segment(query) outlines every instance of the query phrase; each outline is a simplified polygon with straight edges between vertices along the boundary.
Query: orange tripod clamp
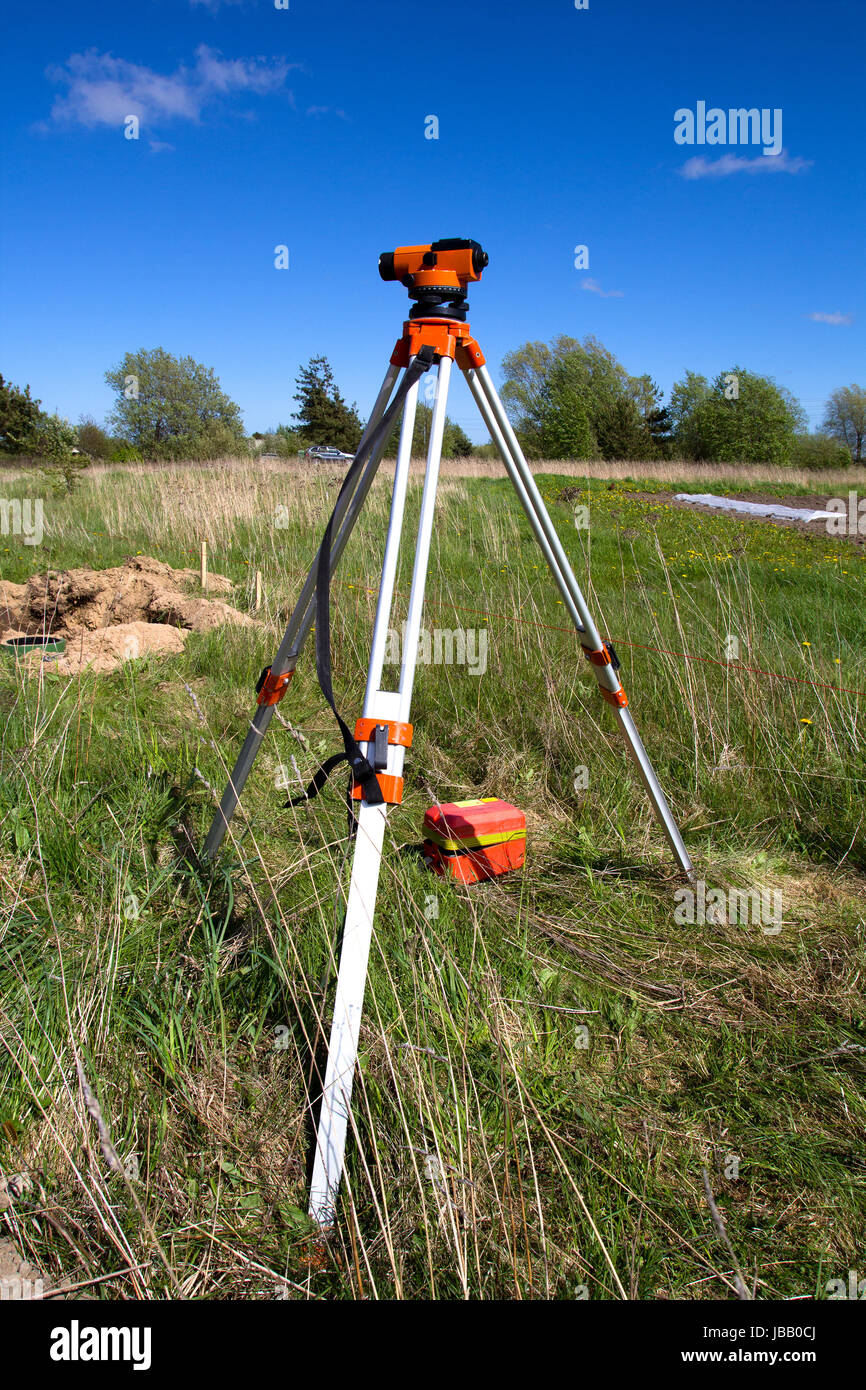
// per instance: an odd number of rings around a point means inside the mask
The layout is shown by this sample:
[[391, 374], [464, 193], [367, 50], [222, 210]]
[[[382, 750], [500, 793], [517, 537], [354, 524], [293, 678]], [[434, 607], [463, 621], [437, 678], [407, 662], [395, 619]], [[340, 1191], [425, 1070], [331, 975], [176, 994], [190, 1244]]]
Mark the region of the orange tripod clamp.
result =
[[412, 746], [413, 724], [392, 720], [385, 720], [366, 717], [362, 717], [357, 720], [354, 732], [355, 739], [359, 743], [372, 740], [377, 728], [388, 728], [388, 745], [407, 747]]
[[[590, 663], [601, 668], [610, 666], [615, 671], [619, 669], [619, 661], [614, 651], [603, 642], [601, 648], [594, 650], [581, 643], [582, 650]], [[614, 707], [622, 708], [628, 705], [628, 700], [621, 683], [618, 690], [610, 690], [600, 686], [600, 692], [603, 698]]]
[[270, 666], [263, 671], [256, 688], [257, 694], [257, 705], [262, 706], [268, 706], [277, 704], [285, 694], [294, 672], [294, 668], [279, 675], [274, 675]]
[[[411, 724], [399, 721], [362, 717], [357, 720], [354, 735], [357, 743], [375, 741], [378, 731], [387, 731], [387, 745], [408, 748], [412, 745], [413, 728]], [[402, 776], [380, 772], [375, 773], [385, 804], [402, 804], [404, 783]], [[363, 796], [363, 787], [356, 783], [351, 794], [354, 800], [361, 800]]]

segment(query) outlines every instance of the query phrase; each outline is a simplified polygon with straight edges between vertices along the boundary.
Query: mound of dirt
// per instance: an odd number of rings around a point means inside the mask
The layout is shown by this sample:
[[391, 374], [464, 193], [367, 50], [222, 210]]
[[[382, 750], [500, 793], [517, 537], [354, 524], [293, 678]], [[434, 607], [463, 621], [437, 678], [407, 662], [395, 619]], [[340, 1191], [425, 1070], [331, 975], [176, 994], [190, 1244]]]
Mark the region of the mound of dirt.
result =
[[[101, 673], [113, 670], [124, 661], [152, 652], [173, 653], [181, 651], [190, 631], [205, 631], [228, 622], [253, 627], [256, 621], [219, 598], [206, 598], [188, 593], [188, 585], [199, 582], [196, 570], [175, 569], [148, 556], [134, 556], [118, 567], [100, 570], [85, 567], [34, 575], [23, 585], [0, 582], [0, 642], [13, 636], [48, 634], [66, 639], [66, 651], [58, 656], [22, 654], [20, 661], [29, 672], [45, 668], [63, 675], [75, 675], [86, 667]], [[208, 590], [220, 594], [230, 593], [234, 585], [223, 575], [209, 574]]]

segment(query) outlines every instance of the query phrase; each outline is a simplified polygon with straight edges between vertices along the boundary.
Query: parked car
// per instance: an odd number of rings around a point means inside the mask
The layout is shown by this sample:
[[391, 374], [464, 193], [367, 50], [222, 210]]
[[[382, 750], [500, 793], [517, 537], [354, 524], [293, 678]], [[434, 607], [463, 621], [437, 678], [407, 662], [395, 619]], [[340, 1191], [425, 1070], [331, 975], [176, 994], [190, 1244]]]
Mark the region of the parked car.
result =
[[310, 447], [306, 451], [306, 457], [311, 459], [325, 461], [335, 461], [352, 459], [354, 455], [340, 450], [331, 446], [318, 445]]

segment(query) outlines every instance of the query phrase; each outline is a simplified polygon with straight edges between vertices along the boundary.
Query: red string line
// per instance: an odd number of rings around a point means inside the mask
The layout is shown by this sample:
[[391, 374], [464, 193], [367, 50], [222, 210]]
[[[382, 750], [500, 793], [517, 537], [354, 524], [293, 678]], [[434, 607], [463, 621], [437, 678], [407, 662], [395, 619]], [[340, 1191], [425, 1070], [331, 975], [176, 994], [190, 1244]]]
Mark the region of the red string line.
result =
[[[837, 693], [850, 693], [866, 698], [866, 691], [855, 688], [842, 687], [831, 683], [790, 676], [780, 673], [769, 671], [738, 661], [724, 661], [616, 638], [612, 640], [615, 646], [625, 646], [680, 658], [689, 661], [721, 666], [727, 669], [735, 668], [779, 680], [831, 690]], [[427, 596], [426, 601], [441, 610], [449, 606], [454, 612], [471, 613], [477, 616], [500, 618], [504, 621], [541, 630], [569, 633], [579, 637], [574, 628], [536, 622], [489, 610], [481, 610], [451, 603], [447, 604], [440, 600], [432, 600]], [[359, 585], [347, 585], [343, 587], [363, 587], [368, 594], [378, 595], [378, 590]], [[402, 597], [409, 597], [396, 589], [395, 594]]]

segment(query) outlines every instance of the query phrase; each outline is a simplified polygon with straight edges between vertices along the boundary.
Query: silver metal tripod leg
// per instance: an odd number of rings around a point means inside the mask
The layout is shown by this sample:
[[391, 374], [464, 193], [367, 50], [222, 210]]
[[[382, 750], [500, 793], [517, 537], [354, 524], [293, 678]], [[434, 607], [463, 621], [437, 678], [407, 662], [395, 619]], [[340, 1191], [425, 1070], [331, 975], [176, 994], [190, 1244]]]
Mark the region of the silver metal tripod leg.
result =
[[[465, 370], [467, 382], [485, 423], [497, 447], [571, 618], [585, 647], [594, 653], [604, 649], [602, 639], [588, 608], [570, 563], [541, 496], [487, 368], [483, 367]], [[641, 780], [678, 865], [689, 880], [694, 880], [694, 869], [680, 832], [629, 711], [625, 705], [613, 704], [614, 712]], [[615, 696], [621, 689], [621, 683], [610, 661], [594, 667], [600, 688]]]
[[[351, 1098], [388, 806], [371, 806], [361, 801], [344, 928], [310, 1194], [309, 1214], [321, 1228], [333, 1224], [351, 1113]], [[391, 611], [408, 476], [418, 385], [407, 395], [364, 706], [364, 717], [409, 722], [433, 524], [451, 361], [445, 356], [440, 360], [416, 546], [398, 692], [381, 690], [386, 635]], [[388, 749], [388, 773], [401, 778], [405, 749], [393, 744]], [[372, 759], [373, 744], [365, 750]]]
[[[274, 705], [257, 705], [244, 742], [210, 827], [202, 852], [203, 859], [211, 859], [217, 853], [274, 713]], [[293, 669], [314, 620], [316, 579], [318, 562], [317, 553], [270, 668], [275, 677]], [[331, 552], [332, 570], [338, 564], [379, 467], [386, 440], [368, 461], [353, 492], [345, 497], [335, 522], [335, 534]], [[390, 364], [366, 428], [369, 432], [378, 425], [384, 414], [400, 369]]]

